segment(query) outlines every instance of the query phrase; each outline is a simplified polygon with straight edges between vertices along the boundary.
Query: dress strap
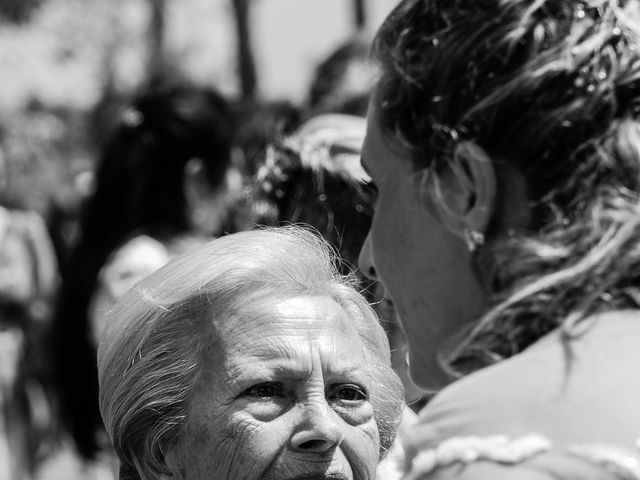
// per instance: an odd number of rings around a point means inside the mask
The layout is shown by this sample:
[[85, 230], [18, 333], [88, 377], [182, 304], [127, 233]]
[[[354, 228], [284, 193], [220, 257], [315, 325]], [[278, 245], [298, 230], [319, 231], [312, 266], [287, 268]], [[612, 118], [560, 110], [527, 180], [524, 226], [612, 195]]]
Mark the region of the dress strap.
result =
[[[571, 454], [577, 456], [603, 468], [611, 473], [621, 480], [640, 480], [640, 457], [637, 452], [633, 452], [627, 449], [620, 447], [601, 444], [588, 444], [571, 446], [566, 450]], [[636, 440], [636, 449], [640, 452], [640, 438]]]
[[429, 474], [438, 469], [450, 466], [457, 463], [468, 464], [481, 460], [485, 460], [508, 465], [520, 463], [548, 450], [551, 448], [551, 442], [546, 438], [538, 434], [533, 433], [511, 440], [506, 435], [455, 437], [445, 440], [435, 448], [423, 451], [416, 455], [412, 461], [411, 472], [404, 479], [409, 480]]
[[[479, 461], [487, 461], [505, 465], [514, 465], [529, 460], [538, 455], [549, 451], [552, 447], [550, 440], [540, 434], [532, 433], [512, 440], [506, 435], [453, 437], [442, 442], [434, 448], [422, 451], [413, 458], [410, 471], [403, 480], [414, 480], [430, 474], [439, 469], [458, 464], [466, 465]], [[640, 480], [640, 437], [636, 442], [637, 453], [622, 447], [603, 444], [585, 444], [568, 446], [562, 450], [565, 454], [576, 457], [608, 472], [615, 478], [621, 480]]]

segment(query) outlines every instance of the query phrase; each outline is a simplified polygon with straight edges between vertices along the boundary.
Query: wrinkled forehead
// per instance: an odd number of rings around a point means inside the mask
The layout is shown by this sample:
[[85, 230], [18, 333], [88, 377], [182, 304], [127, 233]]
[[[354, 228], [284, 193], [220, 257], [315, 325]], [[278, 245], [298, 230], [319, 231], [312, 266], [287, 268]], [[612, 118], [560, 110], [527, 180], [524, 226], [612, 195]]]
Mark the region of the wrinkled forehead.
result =
[[233, 379], [258, 371], [268, 379], [275, 375], [296, 378], [303, 377], [318, 369], [330, 375], [344, 375], [372, 382], [372, 398], [376, 402], [383, 401], [380, 393], [390, 372], [388, 344], [378, 338], [385, 335], [374, 314], [370, 318], [356, 303], [341, 305], [329, 295], [308, 295], [283, 298], [266, 297], [258, 301], [245, 302], [235, 313], [215, 322], [216, 341], [209, 342], [202, 351], [204, 364], [210, 373]]
[[371, 363], [370, 345], [361, 336], [356, 325], [363, 320], [355, 318], [356, 312], [349, 312], [329, 296], [319, 295], [307, 295], [284, 298], [275, 298], [271, 296], [245, 303], [231, 314], [214, 321], [214, 336], [213, 341], [205, 343], [203, 360], [207, 363], [221, 364], [240, 359], [245, 363], [249, 357], [261, 362], [286, 359], [305, 362], [310, 361], [310, 355], [318, 355], [324, 366], [330, 370], [342, 368], [348, 364], [355, 368], [363, 368]]
[[222, 343], [227, 344], [237, 341], [250, 341], [257, 343], [264, 339], [292, 338], [313, 340], [321, 336], [337, 336], [350, 338], [359, 343], [359, 335], [353, 315], [328, 295], [304, 295], [281, 298], [266, 295], [254, 298], [237, 306], [232, 314], [215, 322], [217, 335]]

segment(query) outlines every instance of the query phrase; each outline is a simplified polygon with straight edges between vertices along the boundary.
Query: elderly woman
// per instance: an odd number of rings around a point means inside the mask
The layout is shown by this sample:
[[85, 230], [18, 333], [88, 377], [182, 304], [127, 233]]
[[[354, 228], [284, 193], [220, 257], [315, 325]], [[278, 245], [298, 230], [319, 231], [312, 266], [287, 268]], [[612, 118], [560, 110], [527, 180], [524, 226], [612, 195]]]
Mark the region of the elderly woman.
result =
[[362, 480], [375, 478], [377, 465], [391, 447], [403, 405], [401, 384], [390, 366], [387, 338], [371, 308], [348, 279], [338, 274], [330, 251], [321, 239], [308, 231], [291, 228], [243, 232], [223, 237], [173, 261], [138, 284], [115, 306], [98, 351], [101, 410], [106, 428], [125, 470], [134, 471], [144, 480], [170, 478], [185, 480], [205, 479], [309, 479]]
[[640, 33], [640, 2], [633, 0], [403, 0], [379, 30], [373, 49], [383, 68], [371, 106], [362, 160], [379, 192], [371, 230], [361, 254], [360, 266], [369, 276], [382, 281], [397, 309], [408, 337], [412, 377], [422, 386], [437, 389], [449, 384], [423, 409], [419, 425], [412, 430], [408, 479], [640, 479], [640, 377], [636, 371], [640, 361]]

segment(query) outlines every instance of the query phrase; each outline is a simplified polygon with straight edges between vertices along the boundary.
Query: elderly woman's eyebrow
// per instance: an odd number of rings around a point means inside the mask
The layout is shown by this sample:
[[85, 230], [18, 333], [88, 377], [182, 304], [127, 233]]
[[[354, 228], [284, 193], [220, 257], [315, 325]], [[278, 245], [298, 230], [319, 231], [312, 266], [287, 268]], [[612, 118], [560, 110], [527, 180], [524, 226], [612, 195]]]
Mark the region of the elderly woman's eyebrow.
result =
[[[260, 362], [260, 364], [250, 364], [241, 362], [237, 365], [228, 367], [229, 383], [240, 383], [275, 380], [303, 380], [312, 375], [312, 366], [311, 362], [303, 364], [293, 361], [289, 362], [282, 359], [276, 358]], [[323, 373], [331, 377], [350, 377], [355, 381], [357, 380], [364, 381], [370, 368], [363, 364], [337, 364], [339, 365], [329, 366], [324, 368]]]

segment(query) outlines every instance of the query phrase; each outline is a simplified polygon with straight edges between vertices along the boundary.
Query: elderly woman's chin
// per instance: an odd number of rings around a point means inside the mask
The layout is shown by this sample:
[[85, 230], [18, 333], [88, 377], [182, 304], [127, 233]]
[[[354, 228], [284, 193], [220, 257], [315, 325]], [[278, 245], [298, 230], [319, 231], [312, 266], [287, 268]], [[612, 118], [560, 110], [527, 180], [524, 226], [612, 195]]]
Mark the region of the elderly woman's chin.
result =
[[[294, 458], [290, 455], [283, 455], [282, 460], [275, 463], [268, 468], [264, 475], [260, 476], [260, 480], [350, 480], [375, 478], [372, 472], [363, 472], [361, 468], [355, 468], [356, 473], [345, 457], [339, 451], [331, 459], [327, 458], [325, 462], [321, 459], [313, 460], [302, 458]], [[374, 465], [377, 459], [373, 459]]]
[[260, 478], [266, 480], [355, 480], [375, 478], [374, 472], [368, 467], [377, 464], [377, 456], [367, 459], [366, 464], [360, 464], [352, 465], [341, 450], [336, 450], [325, 457], [311, 458], [294, 454], [290, 452], [284, 452], [279, 457]]
[[162, 476], [163, 480], [202, 480], [206, 479], [225, 480], [239, 479], [248, 480], [372, 480], [376, 478], [375, 472], [368, 467], [377, 463], [377, 458], [371, 458], [366, 465], [352, 466], [342, 453], [337, 451], [325, 458], [318, 458], [314, 459], [283, 453], [273, 462], [265, 467], [262, 463], [264, 459], [257, 455], [254, 462], [239, 464], [235, 462], [223, 471], [222, 465], [215, 465], [205, 468], [203, 472], [192, 463], [192, 468], [188, 468], [178, 475]]

